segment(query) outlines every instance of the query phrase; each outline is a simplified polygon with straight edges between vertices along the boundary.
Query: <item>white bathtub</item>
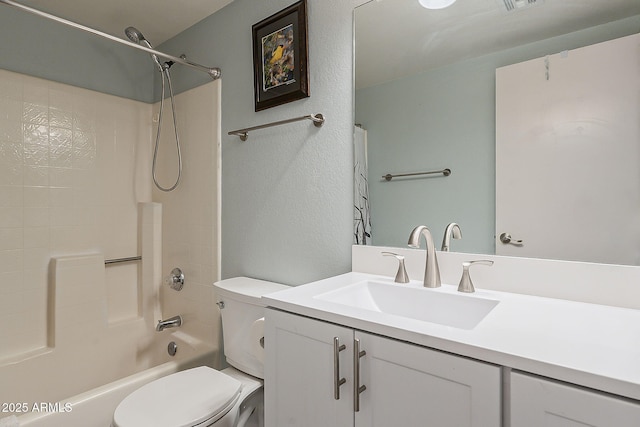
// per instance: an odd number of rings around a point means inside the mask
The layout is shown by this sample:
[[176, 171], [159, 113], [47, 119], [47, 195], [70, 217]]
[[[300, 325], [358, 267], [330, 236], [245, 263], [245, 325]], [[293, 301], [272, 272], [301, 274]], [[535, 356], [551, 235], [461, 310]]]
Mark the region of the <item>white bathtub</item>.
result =
[[[154, 358], [146, 354], [144, 360], [145, 364], [161, 361], [159, 365], [147, 368], [139, 372], [60, 400], [50, 401], [20, 399], [12, 402], [13, 408], [9, 408], [9, 401], [6, 409], [25, 409], [19, 413], [0, 412], [0, 425], [27, 427], [109, 427], [113, 412], [120, 401], [134, 390], [151, 381], [177, 371], [203, 365], [211, 366], [216, 363], [217, 350], [210, 344], [205, 343], [180, 330], [168, 330], [156, 335], [157, 339], [148, 346], [149, 353], [156, 353]], [[48, 378], [29, 377], [23, 379], [36, 387], [44, 383]], [[177, 354], [173, 357], [168, 355], [167, 346], [172, 341], [178, 345]], [[75, 378], [72, 371], [67, 374], [66, 382], [82, 383], [82, 378]], [[100, 362], [94, 365], [95, 371], [107, 370]], [[119, 361], [116, 359], [111, 361], [117, 365]], [[18, 416], [16, 420], [7, 416]], [[40, 357], [47, 357], [46, 353]], [[4, 400], [0, 404], [5, 405]]]

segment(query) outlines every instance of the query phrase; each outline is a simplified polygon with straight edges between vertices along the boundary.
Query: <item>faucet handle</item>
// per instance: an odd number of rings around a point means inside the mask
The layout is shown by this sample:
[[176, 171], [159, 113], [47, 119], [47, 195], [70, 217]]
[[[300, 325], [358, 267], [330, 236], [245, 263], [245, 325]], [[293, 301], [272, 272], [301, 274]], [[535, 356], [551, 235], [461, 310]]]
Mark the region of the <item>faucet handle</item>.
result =
[[463, 269], [463, 273], [458, 287], [459, 292], [471, 293], [476, 292], [472, 282], [470, 275], [469, 270], [472, 265], [477, 264], [492, 266], [495, 262], [491, 260], [475, 260], [475, 261], [462, 262]]
[[394, 281], [397, 283], [408, 283], [410, 280], [406, 271], [405, 264], [405, 257], [401, 255], [392, 252], [388, 252], [384, 251], [386, 252], [381, 252], [383, 256], [393, 256], [399, 261], [398, 270]]
[[183, 288], [185, 281], [185, 276], [180, 268], [174, 268], [169, 276], [164, 278], [164, 283], [173, 289], [179, 292]]

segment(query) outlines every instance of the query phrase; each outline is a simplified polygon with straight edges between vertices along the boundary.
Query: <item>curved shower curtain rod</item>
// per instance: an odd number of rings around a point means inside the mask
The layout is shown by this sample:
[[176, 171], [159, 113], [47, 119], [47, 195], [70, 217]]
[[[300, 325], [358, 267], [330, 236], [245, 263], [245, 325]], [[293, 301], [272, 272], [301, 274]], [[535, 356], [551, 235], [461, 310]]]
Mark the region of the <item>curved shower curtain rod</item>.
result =
[[0, 0], [0, 3], [23, 10], [32, 14], [46, 18], [84, 31], [136, 49], [151, 53], [163, 58], [186, 66], [194, 69], [208, 73], [213, 80], [218, 80], [221, 76], [221, 69], [206, 67], [188, 60], [161, 52], [157, 50], [140, 45], [82, 25], [56, 16], [21, 4], [10, 0]]

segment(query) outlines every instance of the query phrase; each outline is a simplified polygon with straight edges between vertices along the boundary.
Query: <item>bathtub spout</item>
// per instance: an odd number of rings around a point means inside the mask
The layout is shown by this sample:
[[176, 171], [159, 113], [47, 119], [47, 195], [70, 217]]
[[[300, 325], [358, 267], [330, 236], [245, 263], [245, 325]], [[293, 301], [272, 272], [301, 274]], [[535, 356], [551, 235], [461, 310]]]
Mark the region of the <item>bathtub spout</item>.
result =
[[164, 329], [178, 327], [182, 325], [182, 320], [181, 316], [178, 315], [170, 318], [166, 320], [159, 320], [157, 325], [156, 327], [156, 331], [163, 331]]

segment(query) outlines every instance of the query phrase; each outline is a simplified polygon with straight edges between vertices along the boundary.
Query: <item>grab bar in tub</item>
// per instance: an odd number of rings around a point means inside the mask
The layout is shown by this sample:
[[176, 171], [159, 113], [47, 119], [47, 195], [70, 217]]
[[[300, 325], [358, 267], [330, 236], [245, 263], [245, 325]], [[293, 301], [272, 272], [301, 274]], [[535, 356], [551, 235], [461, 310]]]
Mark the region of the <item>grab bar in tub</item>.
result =
[[113, 264], [120, 263], [138, 261], [142, 260], [142, 256], [137, 256], [133, 257], [122, 258], [106, 260], [104, 261], [105, 266]]

